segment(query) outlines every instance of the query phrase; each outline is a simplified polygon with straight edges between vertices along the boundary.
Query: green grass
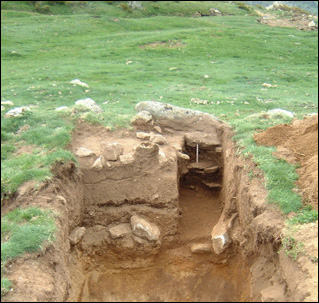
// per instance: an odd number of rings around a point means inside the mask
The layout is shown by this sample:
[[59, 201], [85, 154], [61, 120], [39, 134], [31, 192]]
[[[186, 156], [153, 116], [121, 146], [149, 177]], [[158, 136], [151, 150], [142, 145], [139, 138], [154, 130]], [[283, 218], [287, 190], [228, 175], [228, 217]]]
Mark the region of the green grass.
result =
[[7, 278], [1, 278], [1, 297], [2, 297], [9, 291], [12, 284]]
[[302, 209], [300, 209], [296, 215], [292, 218], [288, 220], [288, 224], [293, 225], [300, 224], [304, 224], [314, 222], [318, 220], [318, 211], [317, 211], [311, 208], [313, 207], [307, 206]]
[[[6, 263], [14, 258], [21, 256], [24, 252], [34, 252], [38, 251], [51, 243], [54, 238], [55, 225], [52, 213], [48, 211], [32, 207], [33, 208], [21, 209], [18, 208], [13, 211], [8, 213], [1, 218], [1, 273], [5, 275], [5, 267]], [[11, 285], [10, 281], [1, 275], [1, 296], [3, 296], [9, 289]]]
[[52, 241], [55, 228], [54, 220], [51, 213], [37, 208], [30, 208], [26, 209], [15, 209], [14, 211], [10, 212], [1, 219], [1, 262], [5, 262], [20, 255], [26, 251], [31, 252], [38, 251], [42, 246], [44, 241]]
[[[282, 118], [260, 121], [250, 121], [245, 117], [258, 112], [280, 107], [294, 112], [298, 118], [317, 110], [317, 83], [318, 37], [316, 31], [305, 32], [290, 28], [275, 28], [257, 24], [255, 16], [244, 16], [248, 13], [237, 5], [223, 2], [214, 2], [214, 6], [229, 16], [197, 18], [191, 17], [194, 12], [210, 8], [213, 3], [199, 2], [144, 2], [143, 10], [124, 11], [115, 4], [111, 5], [101, 2], [89, 2], [83, 7], [76, 5], [52, 5], [53, 15], [35, 13], [30, 5], [23, 1], [18, 3], [2, 1], [2, 45], [1, 49], [2, 71], [2, 100], [12, 100], [16, 106], [34, 106], [21, 118], [5, 118], [1, 118], [2, 171], [3, 193], [7, 194], [16, 190], [20, 183], [35, 177], [40, 180], [50, 177], [48, 162], [40, 159], [50, 154], [51, 164], [55, 162], [53, 155], [59, 155], [59, 161], [64, 159], [55, 151], [65, 149], [71, 139], [70, 135], [78, 118], [94, 123], [100, 123], [111, 128], [128, 127], [134, 112], [134, 107], [139, 101], [152, 100], [165, 102], [214, 114], [232, 125], [237, 133], [236, 138], [265, 170], [272, 172], [270, 151], [266, 152], [266, 148], [256, 147], [250, 136], [257, 129], [288, 121]], [[71, 111], [76, 100], [88, 97], [94, 99], [105, 112], [97, 115], [78, 111], [72, 116]], [[271, 200], [276, 200], [276, 186], [290, 192], [296, 177], [289, 168], [284, 167], [292, 181], [278, 184], [282, 174], [267, 177]], [[21, 145], [33, 146], [37, 152], [21, 156], [15, 156]], [[70, 81], [77, 78], [89, 85], [89, 89], [71, 85]], [[296, 196], [292, 207], [285, 208], [285, 213], [301, 206]], [[194, 104], [192, 98], [208, 100], [208, 105]], [[71, 109], [65, 112], [56, 112], [54, 108], [65, 105]], [[264, 81], [279, 86], [275, 88], [263, 88]], [[160, 47], [150, 48], [144, 46], [157, 42], [163, 42]], [[168, 47], [173, 41], [178, 42], [179, 47]], [[69, 153], [64, 153], [65, 161], [72, 158]], [[28, 125], [28, 129], [20, 133], [19, 128]], [[282, 204], [285, 195], [281, 195], [278, 204]], [[92, 18], [92, 13], [100, 18]], [[179, 12], [183, 17], [175, 16]]]

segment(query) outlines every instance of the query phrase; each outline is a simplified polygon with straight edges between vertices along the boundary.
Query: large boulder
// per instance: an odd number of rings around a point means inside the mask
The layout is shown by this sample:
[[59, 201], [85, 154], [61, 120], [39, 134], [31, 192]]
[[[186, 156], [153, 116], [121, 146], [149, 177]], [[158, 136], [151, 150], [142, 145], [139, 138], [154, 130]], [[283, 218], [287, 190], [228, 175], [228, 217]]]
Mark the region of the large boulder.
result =
[[212, 115], [198, 111], [187, 109], [164, 103], [152, 101], [144, 101], [137, 104], [135, 108], [136, 112], [143, 112], [145, 111], [151, 114], [152, 117], [157, 120], [160, 125], [175, 129], [176, 130], [194, 130], [201, 131], [206, 130], [213, 127], [219, 129], [222, 125], [222, 121]]

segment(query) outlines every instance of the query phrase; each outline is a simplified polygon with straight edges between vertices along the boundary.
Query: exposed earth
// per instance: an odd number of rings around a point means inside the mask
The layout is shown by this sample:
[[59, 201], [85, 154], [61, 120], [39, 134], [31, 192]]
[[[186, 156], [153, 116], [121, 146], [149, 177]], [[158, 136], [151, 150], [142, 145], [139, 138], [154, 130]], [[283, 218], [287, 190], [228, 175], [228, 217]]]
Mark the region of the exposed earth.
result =
[[[279, 250], [282, 238], [285, 233], [285, 219], [279, 210], [266, 202], [267, 193], [262, 185], [263, 177], [259, 171], [252, 180], [248, 175], [249, 168], [258, 171], [253, 163], [236, 155], [236, 147], [231, 139], [233, 134], [228, 125], [210, 115], [155, 102], [141, 102], [136, 108], [138, 112], [132, 123], [135, 129], [113, 132], [100, 126], [90, 125], [79, 121], [69, 148], [77, 156], [79, 163], [78, 168], [72, 163], [58, 163], [54, 169], [56, 177], [38, 190], [30, 184], [25, 184], [14, 199], [2, 205], [2, 212], [6, 213], [18, 205], [25, 207], [33, 205], [54, 210], [57, 214], [58, 231], [55, 242], [44, 251], [37, 254], [27, 255], [9, 264], [6, 273], [14, 288], [2, 300], [7, 302], [40, 301], [118, 302], [122, 301], [227, 302], [237, 301], [290, 302], [318, 301], [318, 262], [314, 261], [318, 254], [318, 223], [305, 224], [296, 234], [305, 244], [305, 253], [295, 261]], [[256, 141], [260, 144], [279, 146], [278, 152], [302, 164], [298, 170], [301, 177], [298, 184], [304, 196], [304, 202], [318, 208], [318, 172], [317, 168], [318, 154], [318, 116], [296, 121], [289, 125], [277, 126], [255, 136]]]
[[301, 30], [318, 30], [318, 26], [317, 23], [318, 19], [317, 16], [308, 15], [297, 13], [295, 14], [291, 17], [284, 17], [276, 16], [275, 14], [271, 13], [264, 13], [258, 10], [255, 11], [262, 17], [257, 21], [260, 23], [265, 24], [270, 26], [289, 27], [295, 27]]

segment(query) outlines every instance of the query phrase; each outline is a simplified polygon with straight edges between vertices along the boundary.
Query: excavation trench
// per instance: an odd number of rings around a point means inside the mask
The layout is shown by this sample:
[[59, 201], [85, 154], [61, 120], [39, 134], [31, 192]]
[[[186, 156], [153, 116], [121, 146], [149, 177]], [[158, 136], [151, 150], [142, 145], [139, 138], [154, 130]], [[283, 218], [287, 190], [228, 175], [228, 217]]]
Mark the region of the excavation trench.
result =
[[[135, 145], [132, 161], [109, 161], [104, 168], [95, 168], [87, 157], [80, 159], [84, 181], [84, 208], [81, 226], [86, 228], [83, 238], [71, 248], [71, 254], [75, 265], [73, 269], [76, 278], [71, 287], [73, 293], [68, 300], [75, 301], [99, 301], [103, 302], [126, 301], [248, 301], [250, 293], [250, 276], [248, 262], [233, 248], [228, 248], [227, 252], [214, 252], [211, 233], [221, 217], [223, 205], [220, 193], [223, 182], [223, 169], [222, 142], [206, 134], [186, 134], [179, 132], [171, 136], [171, 142], [179, 142], [179, 147], [170, 148], [170, 143], [159, 145], [152, 143], [147, 139], [137, 140], [127, 133], [115, 142], [126, 150]], [[102, 144], [106, 149], [114, 148], [113, 139], [104, 140]], [[79, 140], [83, 145], [83, 137]]]
[[[77, 169], [74, 164], [58, 165], [55, 170], [57, 180], [37, 196], [17, 199], [18, 203], [24, 200], [37, 205], [46, 203], [59, 212], [59, 232], [53, 249], [45, 254], [42, 267], [33, 269], [49, 276], [40, 289], [36, 283], [23, 284], [20, 295], [18, 286], [14, 294], [7, 296], [8, 301], [19, 301], [27, 289], [28, 297], [37, 301], [100, 301], [210, 301], [214, 302], [283, 300], [288, 298], [289, 291], [278, 270], [278, 239], [283, 225], [282, 215], [265, 203], [266, 192], [257, 180], [248, 177], [246, 167], [252, 170], [254, 166], [237, 157], [231, 131], [224, 123], [209, 115], [160, 104], [160, 109], [154, 111], [145, 104], [138, 111], [148, 110], [146, 117], [139, 113], [134, 121], [135, 131], [110, 132], [102, 127], [79, 123], [76, 128], [70, 148], [77, 156], [79, 164]], [[17, 279], [18, 284], [24, 281]]]

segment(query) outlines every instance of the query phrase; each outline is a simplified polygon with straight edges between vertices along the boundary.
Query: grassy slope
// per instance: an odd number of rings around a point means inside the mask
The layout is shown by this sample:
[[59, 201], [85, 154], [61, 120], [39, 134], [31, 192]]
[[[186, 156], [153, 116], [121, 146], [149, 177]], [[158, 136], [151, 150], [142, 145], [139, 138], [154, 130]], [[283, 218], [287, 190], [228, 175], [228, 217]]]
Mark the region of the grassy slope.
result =
[[[2, 100], [12, 100], [16, 106], [35, 105], [32, 111], [22, 118], [2, 119], [1, 128], [3, 173], [2, 178], [2, 188], [3, 192], [14, 191], [21, 182], [34, 177], [42, 179], [49, 175], [47, 167], [56, 159], [72, 159], [72, 155], [62, 150], [70, 138], [75, 119], [66, 114], [54, 112], [55, 108], [63, 105], [72, 106], [76, 100], [89, 97], [96, 101], [104, 110], [104, 114], [97, 116], [89, 115], [90, 122], [99, 121], [108, 126], [126, 126], [134, 113], [134, 104], [144, 100], [157, 100], [209, 112], [236, 126], [239, 133], [237, 139], [251, 139], [246, 136], [249, 130], [268, 127], [270, 123], [256, 121], [243, 124], [241, 120], [250, 114], [279, 107], [295, 112], [299, 118], [310, 112], [317, 111], [317, 32], [304, 32], [289, 28], [277, 28], [256, 24], [256, 17], [242, 16], [243, 12], [234, 5], [234, 12], [240, 15], [203, 18], [164, 16], [141, 18], [112, 18], [129, 13], [101, 2], [95, 2], [81, 10], [82, 14], [44, 15], [32, 12], [20, 12], [2, 9], [2, 89]], [[33, 154], [25, 154], [13, 159], [12, 154], [22, 145], [34, 145]], [[69, 82], [77, 77], [90, 85], [89, 92], [80, 87], [73, 87]], [[191, 11], [188, 6], [192, 4], [193, 12], [197, 10], [193, 3], [183, 6], [173, 2], [170, 13], [177, 11], [176, 6], [182, 7], [187, 15]], [[152, 48], [142, 46], [159, 41], [168, 43], [163, 46]], [[208, 100], [208, 105], [197, 105], [191, 99]], [[17, 136], [19, 128], [27, 123], [31, 127]], [[266, 89], [262, 85], [265, 81], [279, 87]], [[161, 4], [160, 11], [169, 12], [168, 3]], [[230, 12], [230, 6], [219, 4], [222, 11]], [[143, 14], [153, 14], [154, 9], [151, 5]], [[142, 11], [133, 11], [132, 15], [139, 15]], [[70, 13], [70, 7], [65, 7], [65, 13]], [[178, 42], [180, 47], [168, 47]], [[82, 13], [94, 11], [94, 15]]]

